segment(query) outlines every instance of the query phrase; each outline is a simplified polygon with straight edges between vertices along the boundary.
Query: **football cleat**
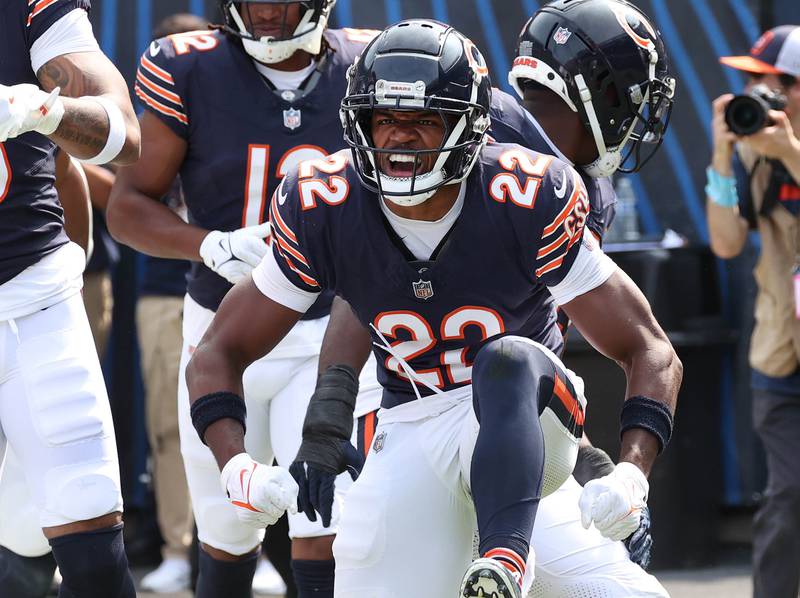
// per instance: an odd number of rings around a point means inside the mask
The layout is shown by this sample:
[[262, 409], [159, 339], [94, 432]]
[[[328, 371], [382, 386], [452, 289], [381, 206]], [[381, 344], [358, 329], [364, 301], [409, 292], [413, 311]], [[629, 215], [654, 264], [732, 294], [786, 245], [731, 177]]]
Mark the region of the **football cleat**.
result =
[[459, 596], [463, 598], [521, 598], [521, 592], [520, 581], [516, 579], [512, 572], [495, 559], [489, 558], [479, 558], [474, 560], [464, 575]]

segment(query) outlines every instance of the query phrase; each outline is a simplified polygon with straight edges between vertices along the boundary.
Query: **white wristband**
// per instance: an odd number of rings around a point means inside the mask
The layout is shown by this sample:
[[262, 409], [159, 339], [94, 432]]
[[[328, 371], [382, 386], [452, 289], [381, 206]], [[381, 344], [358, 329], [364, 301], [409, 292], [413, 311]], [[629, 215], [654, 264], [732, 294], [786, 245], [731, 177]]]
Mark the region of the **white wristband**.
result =
[[122, 113], [118, 106], [112, 101], [104, 97], [98, 96], [85, 96], [78, 99], [92, 100], [101, 105], [107, 114], [109, 121], [109, 134], [105, 145], [101, 151], [95, 157], [84, 159], [79, 159], [82, 163], [98, 165], [106, 164], [114, 160], [119, 154], [123, 148], [125, 143], [127, 130], [124, 118]]

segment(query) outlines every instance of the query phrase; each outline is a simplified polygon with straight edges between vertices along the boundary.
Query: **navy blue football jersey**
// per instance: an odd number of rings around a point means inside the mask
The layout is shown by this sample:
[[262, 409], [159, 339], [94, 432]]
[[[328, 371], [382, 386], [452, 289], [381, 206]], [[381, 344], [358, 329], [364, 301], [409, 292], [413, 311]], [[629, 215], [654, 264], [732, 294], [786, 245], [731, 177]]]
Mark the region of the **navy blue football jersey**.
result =
[[[375, 32], [345, 29], [326, 31], [327, 51], [321, 65], [306, 83], [306, 95], [276, 91], [260, 74], [239, 43], [220, 32], [202, 31], [173, 35], [153, 42], [141, 59], [134, 90], [145, 107], [188, 143], [188, 150], [180, 170], [190, 222], [207, 229], [229, 231], [265, 221], [268, 201], [283, 176], [304, 160], [322, 158], [345, 147], [339, 115], [339, 104], [346, 91], [346, 71]], [[201, 263], [193, 262], [188, 285], [188, 294], [202, 306], [215, 311], [232, 285]], [[322, 315], [328, 306], [322, 301], [309, 316]]]
[[[514, 97], [496, 88], [492, 92], [492, 103], [490, 109], [491, 126], [488, 133], [499, 143], [515, 143], [541, 153], [558, 155], [558, 151], [546, 137], [534, 116], [518, 103]], [[586, 225], [600, 241], [613, 220], [615, 211], [616, 195], [611, 179], [607, 177], [595, 179], [578, 170], [588, 191], [591, 208]]]
[[[525, 336], [559, 353], [563, 342], [547, 288], [561, 282], [571, 267], [581, 245], [589, 203], [584, 184], [576, 171], [558, 159], [517, 145], [489, 143], [466, 181], [463, 208], [454, 225], [428, 261], [416, 261], [383, 216], [377, 195], [362, 187], [349, 153], [343, 151], [327, 159], [303, 163], [297, 171], [287, 176], [271, 202], [270, 217], [274, 235], [273, 254], [284, 275], [298, 288], [312, 293], [329, 288], [349, 302], [361, 322], [378, 330], [423, 380], [445, 391], [470, 383], [474, 356], [487, 339], [506, 334]], [[378, 378], [384, 387], [384, 408], [416, 398], [397, 358], [377, 348]]]
[[[37, 133], [27, 133], [0, 144], [0, 284], [8, 281], [49, 253], [68, 242], [63, 225], [63, 214], [54, 185], [55, 175], [55, 144], [46, 137]], [[9, 86], [25, 83], [40, 85], [31, 65], [30, 50], [33, 44], [59, 19], [76, 8], [89, 9], [90, 0], [4, 0], [0, 5], [0, 83]]]

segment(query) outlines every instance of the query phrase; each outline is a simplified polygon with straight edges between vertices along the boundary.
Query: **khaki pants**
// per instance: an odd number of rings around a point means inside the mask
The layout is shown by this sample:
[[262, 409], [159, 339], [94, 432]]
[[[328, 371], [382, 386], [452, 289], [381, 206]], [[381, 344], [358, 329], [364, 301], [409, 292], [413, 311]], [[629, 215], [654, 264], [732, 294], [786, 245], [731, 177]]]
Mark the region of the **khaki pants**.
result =
[[165, 542], [164, 557], [171, 556], [185, 557], [190, 543], [193, 523], [190, 502], [179, 440], [177, 406], [178, 375], [182, 344], [182, 319], [183, 297], [146, 296], [139, 299], [137, 306], [137, 323], [140, 345], [142, 373], [145, 387], [147, 428], [151, 451], [158, 523]]
[[112, 287], [110, 273], [106, 271], [84, 273], [83, 300], [99, 358], [102, 362], [104, 357], [111, 326], [113, 303]]

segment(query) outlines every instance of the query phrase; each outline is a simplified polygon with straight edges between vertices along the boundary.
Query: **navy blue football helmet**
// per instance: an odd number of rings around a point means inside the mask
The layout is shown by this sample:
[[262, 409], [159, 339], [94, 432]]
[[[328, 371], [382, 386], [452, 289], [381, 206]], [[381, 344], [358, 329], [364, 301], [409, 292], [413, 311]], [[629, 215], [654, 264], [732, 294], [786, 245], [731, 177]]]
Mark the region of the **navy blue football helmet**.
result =
[[[418, 19], [401, 22], [386, 29], [370, 43], [348, 73], [348, 90], [340, 108], [346, 141], [352, 149], [356, 168], [364, 185], [399, 205], [416, 205], [428, 199], [443, 185], [459, 183], [468, 176], [486, 140], [486, 132], [490, 123], [488, 115], [491, 99], [491, 83], [485, 60], [471, 41], [451, 27], [435, 21]], [[445, 125], [445, 134], [439, 148], [423, 150], [377, 149], [371, 135], [372, 112], [377, 109], [396, 111], [431, 111], [438, 114]], [[379, 154], [390, 153], [414, 156], [414, 167], [411, 177], [389, 177], [378, 168]], [[423, 154], [436, 155], [435, 164], [430, 172], [416, 173]]]
[[[232, 35], [241, 38], [245, 51], [257, 61], [268, 64], [277, 63], [287, 59], [300, 49], [316, 56], [321, 50], [322, 35], [327, 25], [330, 14], [337, 0], [251, 0], [236, 2], [232, 0], [220, 0], [220, 7], [224, 19], [223, 30]], [[280, 36], [258, 36], [245, 22], [243, 17], [253, 4], [268, 4], [284, 6]], [[288, 7], [294, 4], [300, 5], [301, 15], [299, 24], [291, 32], [287, 26]]]
[[652, 156], [661, 144], [669, 122], [676, 80], [670, 76], [666, 52], [659, 32], [641, 9], [624, 0], [558, 0], [542, 7], [525, 25], [520, 35], [516, 57], [508, 80], [522, 98], [526, 85], [542, 85], [559, 95], [581, 118], [588, 131], [593, 135], [599, 156], [597, 160], [584, 168], [590, 176], [610, 176], [614, 171], [631, 172], [639, 170]]

